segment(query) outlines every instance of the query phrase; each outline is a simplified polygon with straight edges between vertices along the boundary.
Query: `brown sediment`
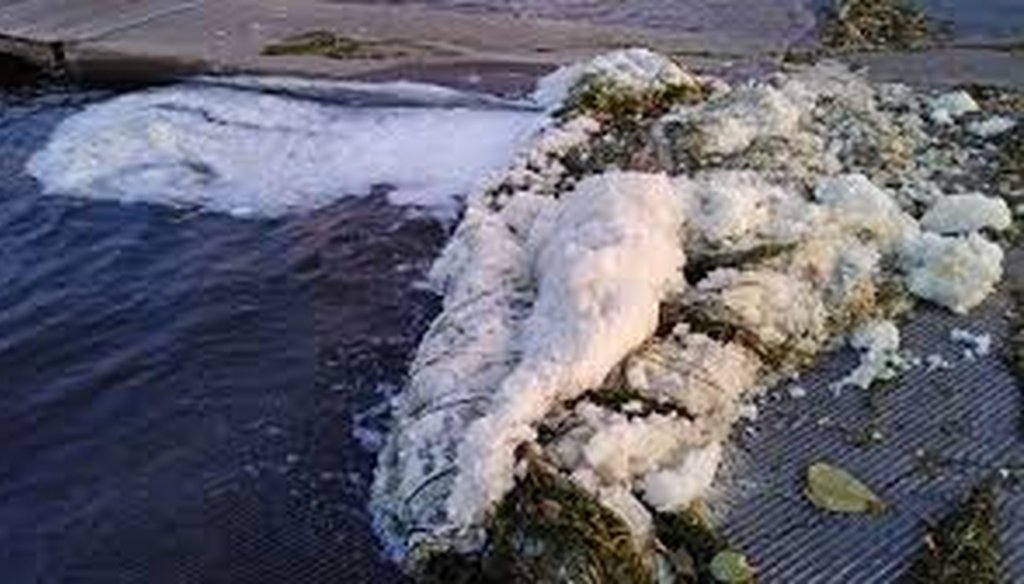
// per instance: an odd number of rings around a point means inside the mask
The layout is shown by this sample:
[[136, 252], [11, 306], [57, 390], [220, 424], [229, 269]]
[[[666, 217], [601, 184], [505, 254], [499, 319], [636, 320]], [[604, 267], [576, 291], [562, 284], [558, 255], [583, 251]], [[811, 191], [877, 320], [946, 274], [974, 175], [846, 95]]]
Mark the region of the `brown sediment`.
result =
[[434, 55], [457, 54], [451, 51], [444, 51], [432, 45], [398, 40], [366, 40], [349, 37], [327, 30], [313, 30], [288, 37], [265, 46], [261, 53], [266, 56], [319, 56], [338, 60], [355, 59], [386, 59], [404, 57], [416, 54], [430, 54]]
[[981, 485], [975, 487], [963, 503], [951, 514], [929, 529], [924, 539], [924, 546], [902, 580], [908, 584], [998, 584], [1001, 580], [1001, 550], [999, 542], [995, 487], [992, 481], [987, 481]]
[[365, 58], [369, 56], [369, 48], [366, 43], [328, 31], [318, 30], [299, 34], [269, 44], [264, 47], [262, 54], [270, 56], [295, 55], [315, 55], [338, 59], [343, 59], [360, 57]]

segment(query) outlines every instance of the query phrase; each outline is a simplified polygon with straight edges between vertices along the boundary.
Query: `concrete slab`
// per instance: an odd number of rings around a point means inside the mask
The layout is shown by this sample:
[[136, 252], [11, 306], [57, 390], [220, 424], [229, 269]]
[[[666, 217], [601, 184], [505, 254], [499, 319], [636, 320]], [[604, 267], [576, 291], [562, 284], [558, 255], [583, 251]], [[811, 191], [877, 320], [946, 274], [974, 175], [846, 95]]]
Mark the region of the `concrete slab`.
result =
[[[814, 32], [819, 0], [517, 0], [389, 0], [391, 4], [407, 6], [424, 5], [467, 13], [500, 13], [528, 19], [544, 18], [604, 25], [627, 26], [701, 35], [705, 37], [727, 37], [742, 44], [754, 41], [765, 47], [777, 49], [791, 44]], [[340, 3], [374, 4], [378, 0], [334, 0]]]
[[[86, 3], [73, 0], [24, 0], [0, 9], [0, 36], [59, 49], [69, 71], [88, 78], [95, 74], [110, 75], [123, 63], [125, 72], [149, 71], [155, 73], [201, 70], [340, 76], [402, 66], [473, 62], [510, 62], [530, 64], [558, 64], [597, 52], [625, 46], [646, 45], [664, 52], [724, 59], [745, 58], [782, 48], [780, 43], [751, 35], [738, 38], [724, 30], [675, 31], [517, 17], [510, 14], [467, 14], [420, 6], [348, 4], [315, 0], [294, 0], [286, 4], [261, 0], [102, 0]], [[271, 57], [260, 55], [266, 44], [318, 28], [359, 40], [402, 45], [402, 56], [379, 59], [334, 60], [315, 56]]]
[[[617, 47], [642, 45], [679, 57], [690, 66], [717, 72], [739, 64], [740, 69], [774, 63], [787, 47], [813, 45], [814, 16], [819, 0], [781, 0], [772, 3], [750, 0], [397, 0], [385, 4], [363, 1], [295, 0], [10, 0], [0, 8], [0, 52], [11, 53], [82, 79], [150, 80], [200, 72], [238, 72], [346, 77], [386, 71], [440, 70], [451, 65], [471, 71], [482, 70], [471, 64], [488, 63], [483, 69], [493, 74], [495, 64], [546, 68]], [[949, 86], [969, 80], [1013, 87], [1024, 87], [1021, 53], [1001, 48], [946, 48], [917, 53], [879, 53], [847, 55], [840, 59], [869, 66], [878, 78]], [[325, 30], [354, 39], [402, 48], [385, 58], [331, 59], [319, 56], [262, 56], [266, 45], [310, 30]]]
[[194, 9], [202, 3], [198, 0], [92, 0], [85, 2], [78, 0], [23, 0], [0, 8], [0, 33], [8, 36], [42, 42], [79, 42], [91, 40], [122, 30], [152, 23], [164, 16]]
[[872, 78], [924, 86], [950, 87], [963, 84], [973, 83], [1010, 88], [1024, 89], [1024, 52], [1006, 50], [949, 48], [906, 53], [872, 53], [845, 55], [842, 60], [858, 65], [867, 67]]

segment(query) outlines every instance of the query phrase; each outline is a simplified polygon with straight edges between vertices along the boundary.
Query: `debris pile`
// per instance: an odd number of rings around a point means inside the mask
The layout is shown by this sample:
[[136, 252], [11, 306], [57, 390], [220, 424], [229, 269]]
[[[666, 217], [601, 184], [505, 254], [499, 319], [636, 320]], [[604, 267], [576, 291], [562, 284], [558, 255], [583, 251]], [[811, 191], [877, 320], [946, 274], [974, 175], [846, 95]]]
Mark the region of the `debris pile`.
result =
[[[559, 71], [541, 83], [537, 100], [552, 111], [551, 122], [509, 168], [470, 198], [464, 218], [431, 275], [444, 298], [444, 310], [421, 344], [406, 391], [394, 402], [395, 426], [379, 461], [372, 506], [378, 526], [396, 557], [416, 566], [438, 552], [480, 553], [508, 533], [508, 507], [535, 474], [536, 462], [627, 525], [632, 545], [651, 571], [671, 564], [656, 518], [683, 513], [710, 492], [730, 429], [749, 412], [752, 397], [851, 335], [865, 360], [848, 382], [862, 387], [899, 370], [899, 332], [888, 319], [908, 308], [913, 297], [963, 314], [981, 303], [1002, 277], [1003, 252], [992, 235], [1012, 225], [1010, 210], [988, 179], [1000, 171], [1000, 152], [970, 128], [987, 116], [959, 99], [919, 93], [901, 85], [876, 85], [832, 62], [734, 86], [689, 74], [664, 57], [632, 49]], [[513, 527], [521, 554], [540, 553], [521, 526]], [[717, 560], [718, 572], [730, 572], [741, 563], [727, 556]]]
[[835, 0], [834, 5], [828, 12], [821, 33], [822, 44], [829, 48], [847, 50], [898, 49], [902, 50], [922, 48], [939, 33], [939, 27], [909, 0]]

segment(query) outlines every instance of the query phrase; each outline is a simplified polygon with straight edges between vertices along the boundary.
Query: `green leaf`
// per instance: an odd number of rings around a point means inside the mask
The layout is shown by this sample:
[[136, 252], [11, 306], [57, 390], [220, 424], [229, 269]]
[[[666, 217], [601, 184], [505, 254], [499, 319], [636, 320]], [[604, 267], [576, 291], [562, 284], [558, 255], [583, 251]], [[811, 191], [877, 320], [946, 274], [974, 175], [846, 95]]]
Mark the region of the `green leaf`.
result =
[[806, 495], [815, 506], [826, 511], [851, 514], [870, 513], [883, 513], [887, 505], [863, 483], [846, 471], [826, 463], [819, 462], [811, 465], [807, 471], [807, 486]]
[[754, 580], [754, 571], [748, 562], [745, 556], [737, 552], [729, 550], [725, 550], [717, 554], [712, 560], [710, 567], [711, 573], [715, 580], [724, 584], [745, 584]]

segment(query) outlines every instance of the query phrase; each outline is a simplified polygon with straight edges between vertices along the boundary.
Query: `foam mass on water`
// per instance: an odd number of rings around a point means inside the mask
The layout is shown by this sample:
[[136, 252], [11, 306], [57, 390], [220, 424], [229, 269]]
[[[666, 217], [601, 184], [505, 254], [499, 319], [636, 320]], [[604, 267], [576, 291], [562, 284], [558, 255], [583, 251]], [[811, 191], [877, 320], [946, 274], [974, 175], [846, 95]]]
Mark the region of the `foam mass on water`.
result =
[[[849, 335], [863, 362], [842, 385], [868, 386], [901, 370], [898, 329], [888, 319], [909, 307], [914, 297], [963, 314], [981, 303], [1002, 277], [1003, 251], [990, 234], [1010, 226], [1008, 208], [997, 192], [986, 192], [986, 172], [997, 172], [997, 155], [966, 128], [986, 115], [978, 110], [955, 111], [936, 122], [933, 110], [950, 100], [895, 85], [876, 85], [832, 62], [738, 84], [692, 75], [663, 56], [632, 49], [568, 67], [541, 81], [538, 93], [563, 104], [503, 172], [471, 195], [461, 224], [431, 273], [435, 287], [444, 297], [443, 310], [419, 346], [407, 386], [393, 403], [394, 426], [379, 459], [371, 508], [393, 555], [415, 567], [437, 552], [483, 552], [496, 508], [530, 472], [523, 453], [552, 469], [628, 525], [637, 551], [654, 561], [660, 554], [654, 527], [659, 514], [680, 512], [711, 492], [731, 427], [748, 414], [755, 395]], [[615, 115], [589, 108], [594, 103], [614, 104]], [[600, 91], [601, 100], [580, 99], [589, 91]]]
[[487, 173], [502, 167], [535, 129], [542, 115], [532, 103], [509, 103], [428, 85], [408, 83], [372, 84], [269, 78], [240, 77], [205, 80], [129, 94], [90, 106], [59, 124], [48, 144], [30, 159], [27, 171], [42, 183], [45, 193], [90, 198], [196, 207], [241, 216], [265, 217], [312, 210], [343, 197], [365, 195], [383, 185], [393, 203], [423, 207], [443, 215], [453, 215], [459, 202]]

